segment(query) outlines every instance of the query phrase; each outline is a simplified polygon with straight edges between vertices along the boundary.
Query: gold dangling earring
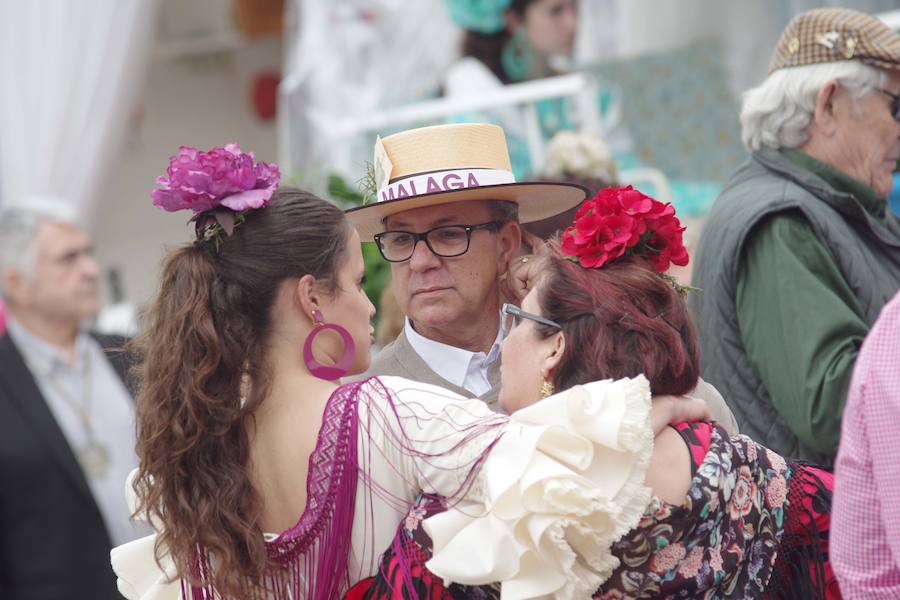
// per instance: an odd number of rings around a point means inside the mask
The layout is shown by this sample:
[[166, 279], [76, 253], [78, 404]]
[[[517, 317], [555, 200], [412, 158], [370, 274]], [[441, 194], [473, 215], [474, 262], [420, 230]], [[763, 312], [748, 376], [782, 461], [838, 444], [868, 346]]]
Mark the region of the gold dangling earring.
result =
[[248, 399], [251, 389], [251, 380], [249, 375], [246, 371], [242, 373], [240, 382], [239, 391], [239, 404], [242, 409], [244, 407]]
[[545, 379], [544, 379], [541, 386], [540, 395], [541, 399], [546, 398], [554, 394], [555, 389], [553, 383]]

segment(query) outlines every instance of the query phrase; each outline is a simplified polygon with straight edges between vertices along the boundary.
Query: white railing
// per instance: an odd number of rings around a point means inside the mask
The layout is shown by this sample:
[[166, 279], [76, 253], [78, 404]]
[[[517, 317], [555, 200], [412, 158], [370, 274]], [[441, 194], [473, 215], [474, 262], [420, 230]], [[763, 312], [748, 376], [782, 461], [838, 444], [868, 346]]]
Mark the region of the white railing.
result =
[[576, 73], [509, 85], [475, 96], [459, 96], [430, 100], [347, 118], [336, 124], [339, 135], [351, 136], [362, 133], [386, 131], [406, 125], [440, 121], [451, 116], [473, 111], [489, 110], [514, 106], [522, 108], [525, 116], [526, 136], [533, 172], [541, 171], [545, 161], [544, 142], [541, 132], [535, 102], [546, 99], [571, 97], [575, 102], [580, 127], [589, 130], [596, 130], [601, 126], [597, 98], [597, 83], [593, 76], [582, 73]]
[[[572, 98], [579, 128], [588, 131], [608, 131], [622, 119], [621, 107], [615, 102], [606, 115], [600, 116], [598, 97], [598, 83], [595, 77], [586, 73], [574, 73], [532, 81], [507, 85], [477, 96], [458, 96], [429, 100], [335, 120], [332, 133], [339, 139], [350, 140], [362, 134], [391, 131], [407, 126], [441, 122], [450, 116], [473, 112], [513, 107], [518, 107], [523, 110], [526, 136], [532, 172], [537, 173], [543, 171], [546, 157], [545, 144], [535, 103], [545, 99]], [[667, 177], [660, 171], [649, 166], [620, 173], [623, 183], [648, 183], [652, 185], [658, 199], [668, 202], [670, 191]]]

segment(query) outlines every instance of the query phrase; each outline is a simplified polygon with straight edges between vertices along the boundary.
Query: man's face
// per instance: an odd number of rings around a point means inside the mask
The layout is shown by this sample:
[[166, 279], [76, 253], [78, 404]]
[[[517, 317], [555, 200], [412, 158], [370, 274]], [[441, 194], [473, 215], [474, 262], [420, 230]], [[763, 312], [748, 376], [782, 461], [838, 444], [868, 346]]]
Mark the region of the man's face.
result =
[[36, 269], [33, 280], [24, 284], [27, 288], [25, 303], [29, 309], [47, 317], [58, 320], [77, 321], [96, 316], [100, 306], [98, 285], [99, 267], [93, 256], [93, 246], [87, 234], [79, 229], [69, 225], [51, 222], [44, 222], [39, 225], [35, 241], [36, 255]]
[[[517, 223], [509, 222], [503, 225], [499, 232], [485, 229], [472, 231], [468, 252], [462, 255], [450, 258], [440, 257], [431, 252], [422, 240], [417, 244], [409, 261], [391, 263], [392, 277], [392, 289], [401, 308], [414, 323], [418, 332], [434, 339], [443, 337], [440, 332], [484, 322], [486, 314], [496, 321], [500, 303], [499, 275], [505, 272], [509, 259], [518, 249], [520, 234]], [[476, 225], [493, 221], [488, 202], [468, 201], [409, 210], [388, 217], [386, 230], [399, 230], [421, 233], [442, 225]]]
[[[875, 190], [879, 197], [886, 198], [892, 189], [893, 175], [900, 152], [900, 123], [891, 116], [891, 96], [877, 90], [856, 101], [855, 107], [846, 99], [835, 98], [835, 120], [836, 134], [832, 140], [835, 148], [833, 166]], [[893, 94], [900, 94], [900, 74], [890, 73], [884, 90]]]

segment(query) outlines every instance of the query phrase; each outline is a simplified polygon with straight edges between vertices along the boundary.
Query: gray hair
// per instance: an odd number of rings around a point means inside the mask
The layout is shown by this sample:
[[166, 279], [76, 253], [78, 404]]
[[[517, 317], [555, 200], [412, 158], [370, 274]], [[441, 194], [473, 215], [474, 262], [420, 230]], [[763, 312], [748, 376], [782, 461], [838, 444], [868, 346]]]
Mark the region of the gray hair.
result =
[[882, 71], [858, 61], [852, 60], [809, 65], [780, 69], [770, 74], [762, 84], [745, 92], [740, 117], [743, 144], [751, 151], [759, 150], [763, 145], [774, 149], [795, 148], [803, 144], [808, 138], [806, 131], [814, 111], [818, 93], [829, 82], [836, 81], [848, 92], [854, 100], [858, 100], [886, 83], [886, 76]]
[[504, 223], [510, 221], [519, 222], [519, 208], [518, 203], [511, 201], [489, 201], [489, 208], [492, 220]]
[[0, 297], [6, 297], [2, 275], [9, 269], [14, 269], [29, 278], [33, 278], [35, 269], [36, 257], [35, 239], [39, 225], [47, 221], [79, 227], [77, 216], [71, 208], [55, 199], [41, 197], [28, 198], [28, 203], [0, 207]]

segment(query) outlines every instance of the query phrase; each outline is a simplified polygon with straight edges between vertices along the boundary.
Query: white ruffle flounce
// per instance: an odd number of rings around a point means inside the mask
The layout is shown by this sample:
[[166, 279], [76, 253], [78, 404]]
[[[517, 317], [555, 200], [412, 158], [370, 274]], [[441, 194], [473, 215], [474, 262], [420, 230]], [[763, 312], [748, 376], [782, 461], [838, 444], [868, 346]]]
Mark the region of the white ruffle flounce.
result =
[[[507, 430], [482, 467], [483, 499], [471, 499], [423, 522], [434, 543], [434, 555], [427, 567], [447, 581], [476, 585], [502, 581], [502, 599], [558, 598], [563, 599], [589, 598], [620, 563], [611, 553], [612, 544], [638, 523], [651, 498], [651, 490], [643, 484], [654, 444], [650, 421], [651, 394], [646, 378], [596, 382], [573, 388], [515, 413]], [[514, 435], [513, 428], [523, 429]]]

